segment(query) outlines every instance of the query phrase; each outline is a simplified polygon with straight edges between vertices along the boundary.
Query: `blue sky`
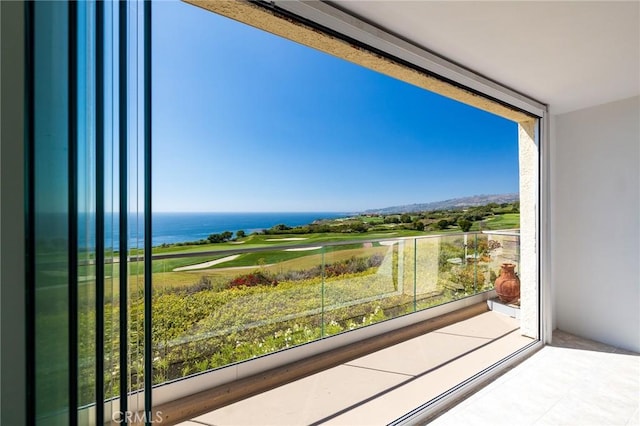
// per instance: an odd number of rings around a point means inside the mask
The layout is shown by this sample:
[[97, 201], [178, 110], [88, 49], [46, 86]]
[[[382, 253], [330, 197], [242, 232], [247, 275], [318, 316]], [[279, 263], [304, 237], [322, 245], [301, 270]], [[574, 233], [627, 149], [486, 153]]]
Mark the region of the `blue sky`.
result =
[[345, 61], [214, 14], [182, 2], [154, 2], [153, 62], [153, 211], [247, 212], [260, 211], [318, 211], [351, 212], [374, 208], [433, 201], [478, 194], [518, 192], [517, 124], [393, 79]]

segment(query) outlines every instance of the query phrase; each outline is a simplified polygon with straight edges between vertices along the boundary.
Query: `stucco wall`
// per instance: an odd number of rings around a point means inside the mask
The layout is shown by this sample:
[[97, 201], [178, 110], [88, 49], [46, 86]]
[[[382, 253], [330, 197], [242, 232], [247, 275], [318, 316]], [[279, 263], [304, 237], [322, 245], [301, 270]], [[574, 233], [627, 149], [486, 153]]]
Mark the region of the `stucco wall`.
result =
[[555, 297], [555, 324], [557, 328], [577, 335], [630, 350], [640, 351], [640, 97], [635, 97], [553, 117], [551, 179], [552, 264], [552, 281]]
[[538, 181], [538, 148], [536, 142], [536, 122], [532, 121], [519, 123], [518, 141], [519, 145], [519, 159], [520, 223], [520, 260], [519, 271], [521, 283], [521, 334], [534, 338], [538, 338], [538, 327], [539, 309], [537, 237]]

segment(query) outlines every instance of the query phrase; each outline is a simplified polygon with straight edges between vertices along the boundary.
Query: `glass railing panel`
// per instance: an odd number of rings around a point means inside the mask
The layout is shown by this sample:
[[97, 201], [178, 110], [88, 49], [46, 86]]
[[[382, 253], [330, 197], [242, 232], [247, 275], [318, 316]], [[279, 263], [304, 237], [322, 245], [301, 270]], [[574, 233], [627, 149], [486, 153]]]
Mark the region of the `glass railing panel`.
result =
[[407, 270], [413, 270], [415, 279], [414, 287], [415, 297], [415, 310], [424, 309], [439, 304], [442, 300], [441, 296], [442, 292], [438, 286], [439, 266], [439, 252], [442, 240], [438, 237], [428, 237], [426, 238], [417, 238], [413, 241], [414, 249], [411, 253], [406, 253], [405, 258], [405, 262], [407, 265]]
[[386, 240], [345, 245], [326, 246], [324, 260], [324, 335], [327, 336], [354, 329], [405, 314], [412, 306], [413, 280], [410, 273], [404, 276], [404, 251], [412, 251], [410, 241], [400, 240]]
[[352, 241], [341, 243], [298, 244], [294, 242], [274, 243], [272, 247], [234, 247], [226, 244], [217, 251], [191, 253], [159, 252], [153, 262], [153, 333], [154, 385], [271, 353], [490, 290], [499, 274], [501, 262], [518, 262], [518, 234], [463, 233], [410, 238]]
[[488, 249], [491, 260], [490, 265], [492, 269], [499, 271], [501, 263], [513, 263], [519, 266], [520, 260], [520, 235], [516, 232], [489, 232], [485, 233], [487, 240]]
[[514, 264], [516, 274], [519, 274], [520, 264], [520, 234], [516, 231], [495, 231], [482, 234], [486, 239], [486, 265], [491, 286], [493, 288], [496, 278], [501, 274], [501, 266], [504, 264]]
[[476, 292], [481, 292], [493, 290], [496, 276], [492, 275], [491, 262], [491, 252], [489, 246], [489, 235], [480, 233], [474, 234], [473, 242], [470, 242], [473, 249], [475, 258], [472, 260], [475, 266]]
[[322, 247], [290, 248], [283, 247], [268, 251], [231, 253], [154, 261], [153, 338], [154, 354], [154, 382], [158, 383], [260, 356], [318, 339], [322, 336]]
[[463, 236], [440, 236], [417, 239], [415, 260], [416, 264], [416, 310], [426, 309], [455, 299], [462, 296], [461, 292], [463, 288], [460, 283], [459, 271], [464, 263], [464, 253]]
[[414, 259], [416, 275], [416, 310], [424, 309], [483, 292], [491, 289], [495, 277], [492, 278], [490, 271], [491, 257], [488, 247], [488, 236], [480, 233], [466, 233], [460, 234], [433, 236], [416, 239], [416, 251]]

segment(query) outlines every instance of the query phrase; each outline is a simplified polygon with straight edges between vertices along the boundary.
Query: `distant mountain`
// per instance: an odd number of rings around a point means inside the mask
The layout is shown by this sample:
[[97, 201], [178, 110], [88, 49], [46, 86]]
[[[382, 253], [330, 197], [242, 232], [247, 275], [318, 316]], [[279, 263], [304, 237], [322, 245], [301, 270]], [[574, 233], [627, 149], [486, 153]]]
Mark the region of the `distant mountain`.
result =
[[519, 194], [514, 193], [510, 194], [477, 195], [434, 202], [395, 206], [377, 209], [372, 209], [361, 212], [368, 214], [382, 214], [405, 213], [425, 211], [462, 208], [484, 205], [491, 203], [495, 203], [499, 204], [519, 201]]

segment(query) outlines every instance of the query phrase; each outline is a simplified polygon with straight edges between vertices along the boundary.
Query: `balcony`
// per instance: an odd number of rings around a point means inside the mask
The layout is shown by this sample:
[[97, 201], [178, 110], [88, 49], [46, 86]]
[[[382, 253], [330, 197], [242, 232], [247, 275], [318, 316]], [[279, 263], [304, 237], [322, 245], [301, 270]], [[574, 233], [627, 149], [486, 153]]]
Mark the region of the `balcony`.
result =
[[[308, 413], [310, 423], [365, 405], [362, 401], [397, 394], [397, 388], [409, 389], [429, 383], [439, 383], [398, 406], [391, 421], [534, 341], [520, 332], [520, 320], [489, 310], [489, 306], [506, 307], [486, 302], [495, 297], [494, 283], [503, 262], [519, 264], [520, 234], [516, 231], [486, 231], [397, 238], [345, 238], [327, 242], [307, 242], [301, 237], [275, 235], [260, 247], [239, 245], [237, 249], [207, 250], [187, 249], [182, 252], [158, 253], [153, 256], [153, 328], [154, 404], [167, 421], [192, 418], [193, 414], [216, 410], [261, 392], [266, 400], [285, 391], [297, 395], [298, 386], [336, 386], [338, 376], [363, 385], [359, 392], [346, 391], [352, 387], [338, 386], [351, 396], [337, 399], [339, 406], [321, 404]], [[130, 406], [135, 408], [141, 393], [135, 392], [130, 395]], [[512, 316], [518, 317], [519, 306], [511, 306]], [[136, 384], [137, 370], [131, 369], [131, 381]], [[137, 338], [135, 326], [129, 339]], [[276, 396], [289, 401], [293, 396]]]
[[350, 361], [274, 389], [200, 415], [180, 424], [187, 426], [198, 424], [234, 424], [257, 425], [329, 424], [360, 425], [389, 424], [399, 420], [405, 415], [428, 401], [435, 401], [443, 394], [504, 358], [532, 343], [533, 339], [520, 335], [518, 320], [499, 313], [485, 312], [469, 318]]

